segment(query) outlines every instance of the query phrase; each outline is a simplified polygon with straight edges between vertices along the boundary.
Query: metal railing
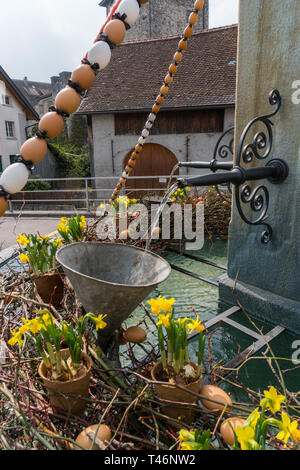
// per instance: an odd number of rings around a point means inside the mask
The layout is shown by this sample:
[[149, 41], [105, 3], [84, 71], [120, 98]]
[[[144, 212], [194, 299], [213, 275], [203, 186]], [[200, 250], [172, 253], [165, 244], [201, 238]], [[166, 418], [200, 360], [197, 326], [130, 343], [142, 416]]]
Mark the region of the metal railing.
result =
[[[30, 205], [41, 209], [41, 206], [54, 206], [57, 210], [57, 205], [62, 206], [73, 206], [77, 209], [89, 210], [96, 207], [101, 203], [109, 200], [116, 183], [120, 179], [116, 175], [109, 177], [68, 178], [41, 178], [28, 181], [32, 184], [47, 183], [51, 186], [51, 189], [36, 189], [27, 191], [23, 191], [13, 196], [9, 203], [9, 210], [12, 212], [19, 206], [26, 210], [26, 206]], [[124, 188], [123, 193], [133, 198], [135, 193], [144, 193], [145, 196], [149, 194], [158, 196], [166, 191], [170, 176], [133, 176], [127, 180], [153, 180], [153, 187], [147, 188], [142, 187], [132, 188]], [[173, 180], [178, 178], [180, 176], [174, 176]]]

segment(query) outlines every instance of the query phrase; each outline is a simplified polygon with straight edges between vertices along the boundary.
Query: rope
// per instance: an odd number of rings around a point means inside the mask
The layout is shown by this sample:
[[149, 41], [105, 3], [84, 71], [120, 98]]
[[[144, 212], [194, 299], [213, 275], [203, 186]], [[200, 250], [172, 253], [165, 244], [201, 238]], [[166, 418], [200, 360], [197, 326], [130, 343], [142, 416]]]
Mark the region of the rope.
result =
[[174, 56], [174, 61], [170, 66], [166, 77], [154, 104], [152, 108], [152, 112], [149, 115], [137, 144], [125, 169], [111, 196], [110, 203], [112, 203], [116, 200], [131, 174], [141, 153], [146, 140], [150, 136], [150, 131], [153, 126], [165, 97], [169, 90], [169, 86], [173, 83], [173, 78], [178, 69], [179, 64], [182, 59], [182, 54], [185, 49], [186, 51], [188, 39], [192, 36], [193, 28], [199, 19], [199, 11], [203, 9], [203, 4], [199, 7], [197, 7], [198, 1], [196, 1], [192, 12], [189, 18], [189, 22], [178, 45], [178, 48]]

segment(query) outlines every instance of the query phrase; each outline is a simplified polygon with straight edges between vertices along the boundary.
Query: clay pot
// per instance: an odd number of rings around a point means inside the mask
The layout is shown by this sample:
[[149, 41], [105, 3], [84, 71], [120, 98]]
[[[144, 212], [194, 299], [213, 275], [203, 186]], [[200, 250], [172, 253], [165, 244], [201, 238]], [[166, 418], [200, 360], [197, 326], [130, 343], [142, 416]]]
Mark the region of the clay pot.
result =
[[25, 161], [30, 161], [34, 163], [34, 164], [38, 164], [43, 159], [47, 152], [47, 144], [45, 140], [37, 137], [33, 137], [29, 139], [21, 146], [20, 153]]
[[[158, 397], [162, 399], [177, 402], [194, 404], [197, 402], [197, 398], [193, 395], [180, 389], [170, 385], [155, 385], [155, 391]], [[178, 406], [166, 405], [161, 405], [161, 412], [166, 415], [172, 418], [179, 420], [179, 419], [183, 422], [190, 425], [194, 420], [195, 413], [193, 408], [182, 408]], [[202, 373], [198, 380], [194, 382], [184, 386], [186, 389], [196, 393], [199, 393], [202, 377]], [[153, 381], [159, 381], [158, 377], [162, 369], [162, 362], [158, 362], [152, 369], [151, 372], [151, 376]], [[198, 366], [194, 363], [190, 363], [196, 368]]]
[[46, 131], [47, 133], [47, 137], [51, 139], [57, 137], [62, 131], [64, 127], [64, 121], [62, 117], [63, 116], [61, 116], [55, 112], [47, 112], [41, 119], [39, 123], [39, 128], [40, 132]]
[[42, 300], [46, 304], [51, 304], [57, 309], [61, 308], [61, 303], [63, 299], [64, 293], [64, 285], [61, 274], [54, 272], [43, 274], [33, 277], [34, 283], [38, 294]]
[[0, 200], [0, 217], [2, 217], [6, 211], [8, 206], [8, 202], [6, 198], [5, 197], [1, 197]]
[[112, 19], [105, 27], [103, 31], [105, 35], [107, 35], [109, 39], [112, 43], [116, 45], [120, 45], [123, 41], [125, 37], [126, 33], [126, 29], [124, 23], [120, 20], [116, 19]]
[[82, 64], [75, 69], [72, 74], [71, 79], [73, 82], [77, 82], [78, 83], [80, 88], [86, 90], [90, 88], [94, 82], [95, 78], [95, 74], [93, 70], [90, 66], [86, 64]]
[[57, 109], [67, 112], [69, 114], [73, 114], [78, 108], [80, 104], [80, 95], [72, 88], [67, 86], [67, 87], [62, 90], [57, 94], [55, 102], [55, 105]]
[[[51, 406], [54, 410], [66, 412], [71, 415], [78, 416], [82, 414], [85, 410], [87, 405], [87, 400], [84, 400], [89, 397], [89, 387], [91, 376], [91, 372], [92, 362], [88, 355], [82, 352], [82, 357], [86, 367], [86, 369], [79, 378], [76, 378], [66, 382], [54, 381], [47, 379], [47, 369], [43, 361], [41, 363], [39, 367], [38, 372], [48, 392]], [[62, 358], [70, 358], [70, 353], [68, 349], [61, 350]], [[69, 394], [73, 396], [65, 396]]]

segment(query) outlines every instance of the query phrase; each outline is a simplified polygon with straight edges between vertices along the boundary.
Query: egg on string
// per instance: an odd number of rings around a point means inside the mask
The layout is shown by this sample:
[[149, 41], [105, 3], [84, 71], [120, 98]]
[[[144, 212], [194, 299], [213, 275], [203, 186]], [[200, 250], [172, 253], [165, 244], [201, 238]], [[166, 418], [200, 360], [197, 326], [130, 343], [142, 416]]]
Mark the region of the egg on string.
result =
[[46, 155], [47, 151], [47, 142], [43, 139], [37, 137], [33, 137], [29, 139], [21, 146], [20, 153], [25, 161], [30, 161], [35, 164], [39, 163], [44, 157]]
[[148, 137], [150, 133], [149, 134], [149, 130], [145, 129], [142, 131], [142, 135], [145, 139], [146, 138]]
[[6, 211], [8, 207], [8, 202], [6, 198], [2, 196], [1, 198], [0, 196], [0, 217], [2, 217]]
[[139, 4], [138, 4], [137, 0], [123, 0], [120, 5], [116, 13], [120, 13], [120, 15], [126, 14], [126, 18], [125, 20], [130, 26], [134, 24], [137, 20], [139, 16], [140, 12]]
[[147, 129], [151, 129], [153, 127], [153, 123], [151, 121], [147, 121], [145, 125], [145, 126]]
[[106, 25], [103, 31], [103, 32], [113, 44], [118, 45], [122, 43], [125, 38], [126, 34], [126, 28], [124, 24], [121, 20], [117, 19], [113, 19]]
[[88, 53], [88, 59], [91, 64], [95, 63], [99, 65], [100, 70], [104, 69], [110, 62], [111, 58], [111, 50], [108, 44], [104, 41], [98, 41], [91, 47]]
[[95, 78], [95, 73], [93, 69], [87, 64], [83, 64], [79, 66], [73, 71], [71, 78], [72, 81], [76, 83], [77, 82], [80, 88], [84, 90], [86, 90], [90, 88], [94, 82]]
[[2, 174], [0, 178], [0, 184], [3, 188], [8, 194], [14, 194], [19, 192], [23, 189], [27, 182], [29, 177], [29, 171], [26, 166], [22, 163], [14, 163], [6, 168]]
[[138, 139], [138, 143], [141, 145], [144, 145], [146, 141], [145, 138], [141, 137]]
[[57, 94], [55, 101], [55, 105], [57, 109], [67, 112], [69, 114], [73, 114], [78, 108], [80, 104], [80, 95], [72, 88], [68, 86], [67, 86]]
[[53, 111], [46, 113], [41, 119], [39, 123], [39, 131], [42, 132], [46, 131], [47, 133], [47, 137], [52, 139], [53, 138], [57, 137], [62, 131], [64, 127], [64, 120], [62, 116]]

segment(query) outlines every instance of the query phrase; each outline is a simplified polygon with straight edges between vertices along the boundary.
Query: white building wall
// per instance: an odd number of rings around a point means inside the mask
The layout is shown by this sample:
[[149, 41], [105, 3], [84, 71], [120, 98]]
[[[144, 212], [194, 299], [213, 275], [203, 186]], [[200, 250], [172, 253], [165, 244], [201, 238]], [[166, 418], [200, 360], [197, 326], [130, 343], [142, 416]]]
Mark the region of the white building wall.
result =
[[[19, 154], [21, 145], [23, 144], [26, 139], [25, 133], [26, 119], [26, 114], [19, 103], [9, 92], [6, 88], [5, 82], [0, 80], [0, 154], [2, 158], [3, 171], [10, 163], [9, 156]], [[6, 136], [6, 130], [5, 121], [10, 121], [14, 123], [14, 137], [10, 138]], [[2, 97], [6, 95], [10, 96], [10, 105], [3, 104]]]
[[[114, 121], [114, 115], [94, 115], [92, 119], [93, 135], [93, 143], [94, 153], [93, 157], [95, 177], [113, 176], [120, 177], [124, 170], [124, 161], [129, 152], [134, 148], [137, 142], [138, 136], [127, 135], [121, 136], [115, 136]], [[155, 143], [166, 147], [175, 154], [178, 161], [196, 161], [200, 160], [208, 162], [212, 160], [215, 146], [222, 133], [201, 133], [197, 134], [183, 134], [155, 135], [151, 136], [147, 139], [147, 143]], [[234, 108], [227, 108], [225, 112], [224, 127], [224, 131], [234, 126]], [[114, 187], [113, 182], [105, 183], [100, 181], [96, 186], [109, 189]], [[188, 171], [189, 175], [200, 174], [201, 171], [190, 169]], [[186, 174], [186, 170], [181, 168], [181, 174]], [[108, 190], [107, 197], [111, 196]]]

